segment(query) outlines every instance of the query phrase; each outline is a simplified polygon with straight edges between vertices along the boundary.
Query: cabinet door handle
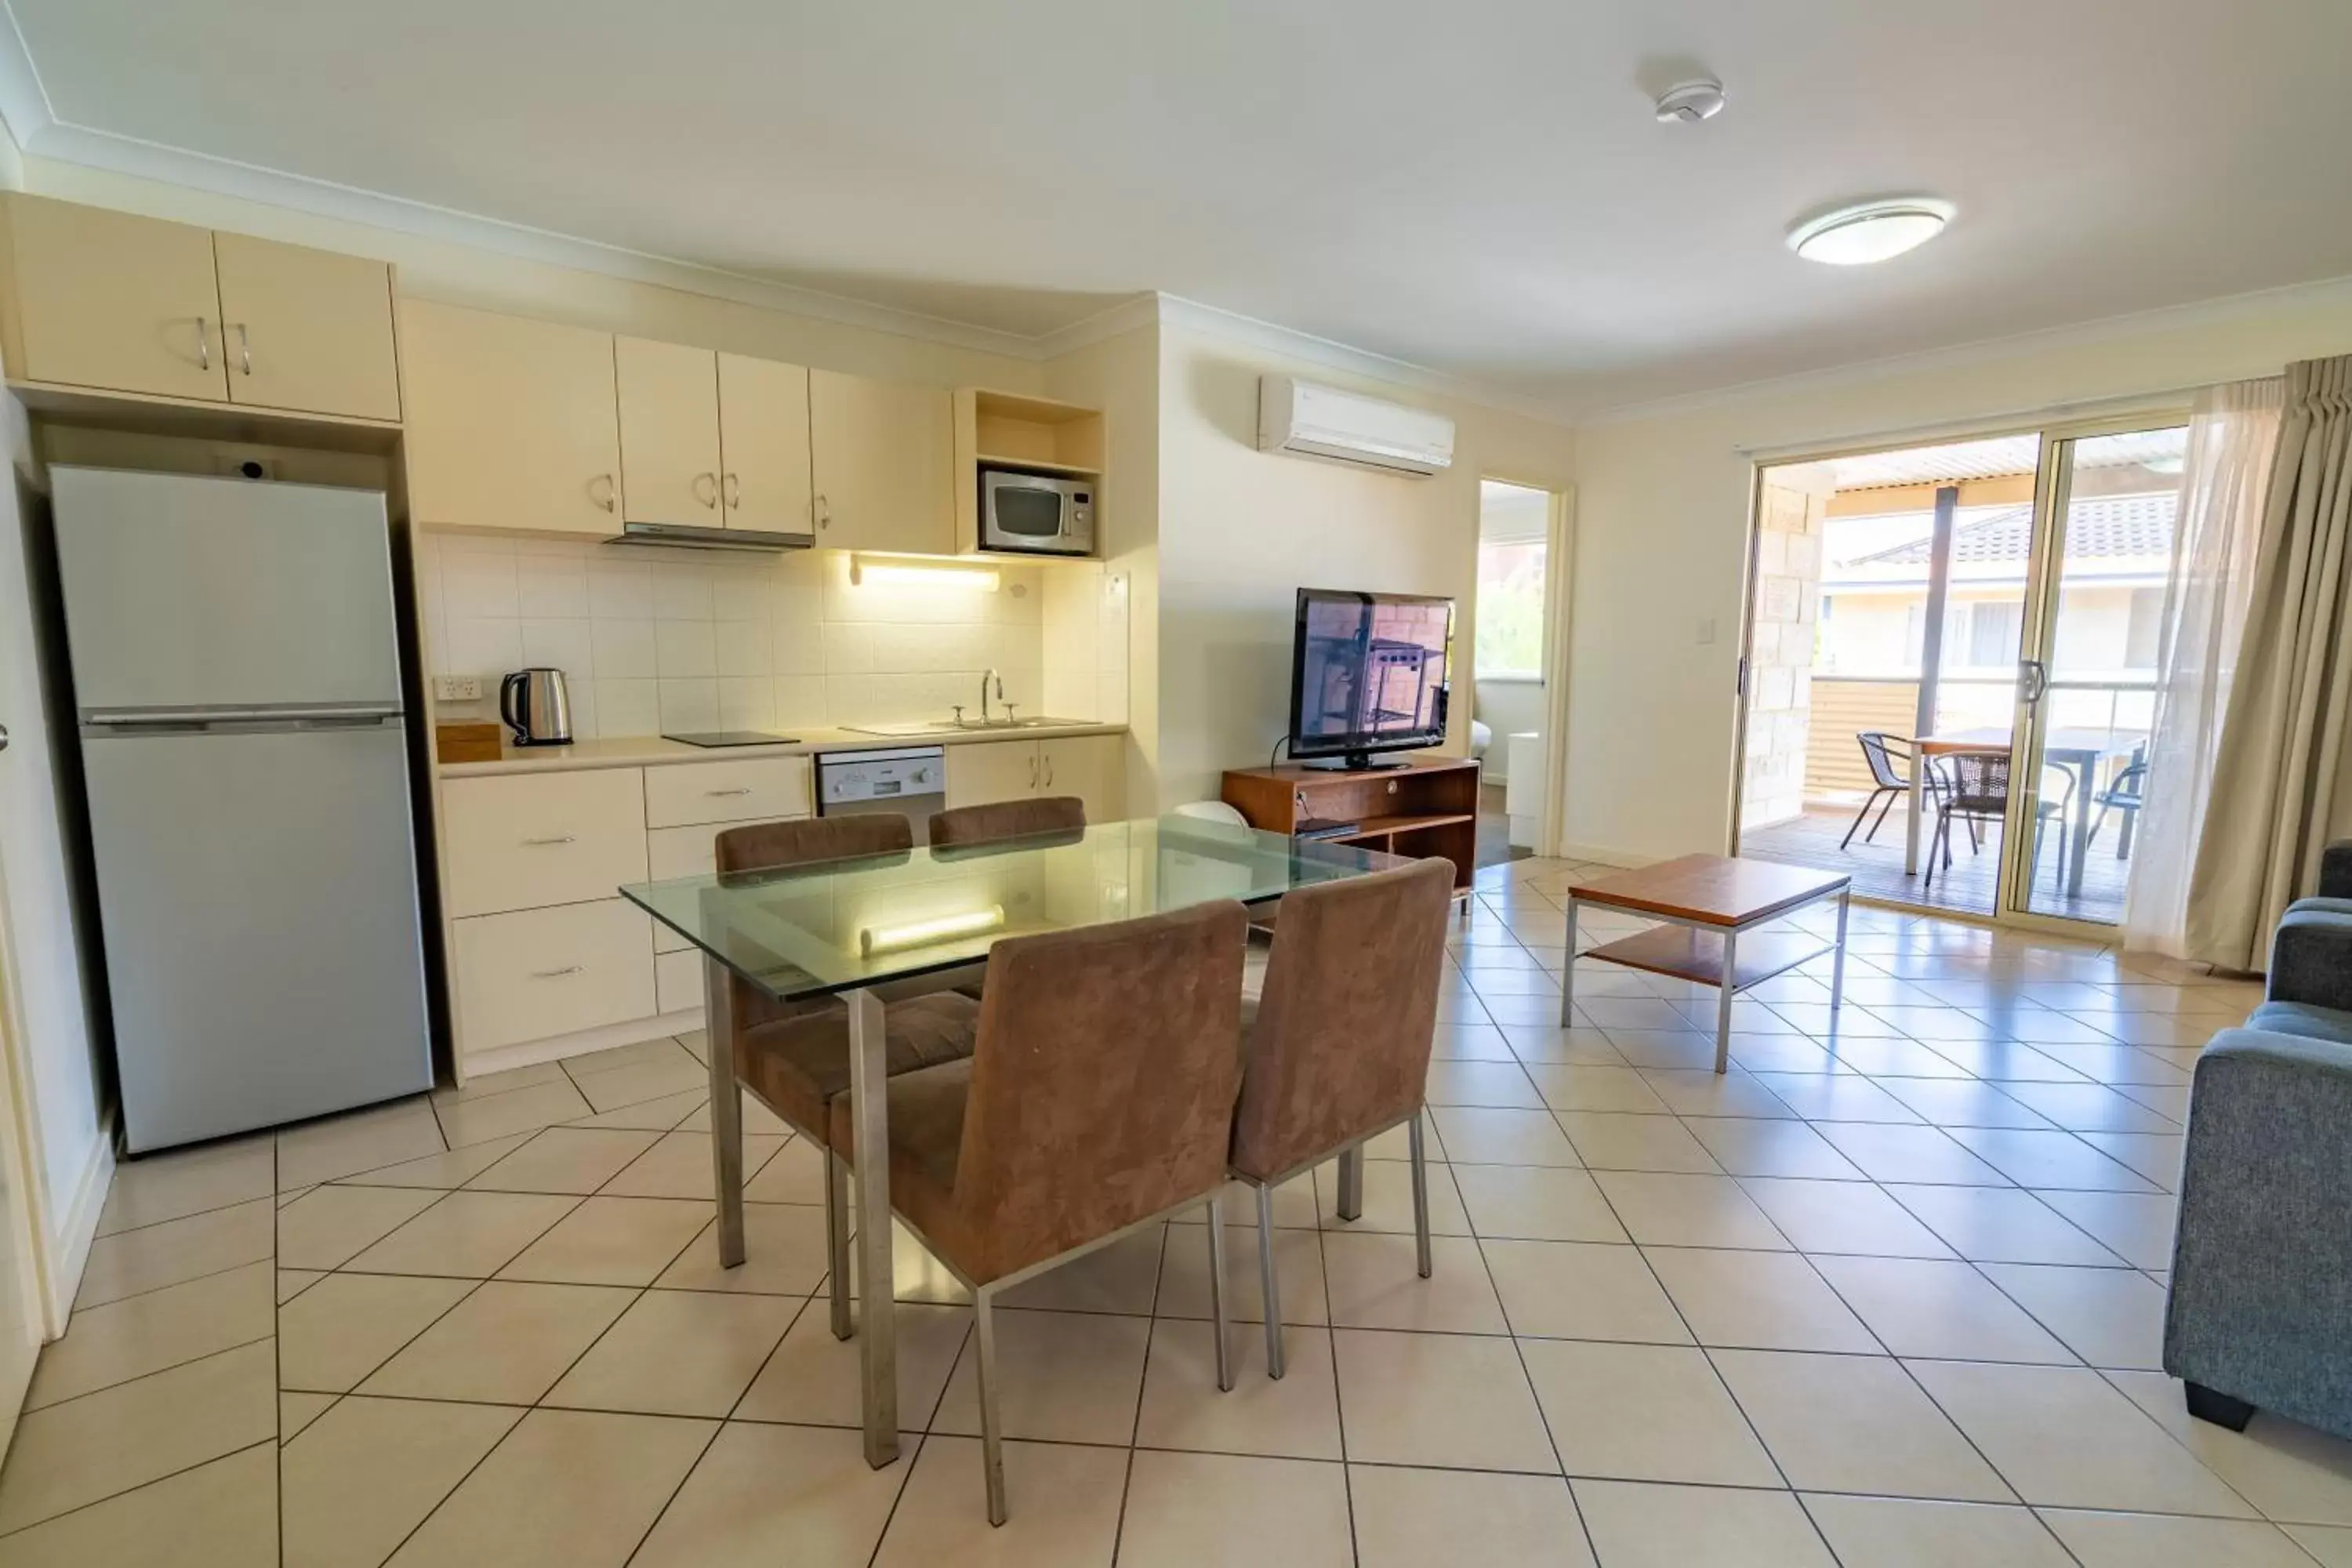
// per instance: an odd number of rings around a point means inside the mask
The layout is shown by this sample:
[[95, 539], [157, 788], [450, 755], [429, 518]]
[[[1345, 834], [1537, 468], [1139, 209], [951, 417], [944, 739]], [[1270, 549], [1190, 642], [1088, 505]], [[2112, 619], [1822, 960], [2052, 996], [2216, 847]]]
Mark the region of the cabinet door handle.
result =
[[1048, 754], [1044, 757], [1044, 784], [1045, 787], [1052, 787], [1054, 781], [1052, 757]]
[[531, 978], [541, 980], [548, 980], [564, 977], [582, 973], [583, 966], [575, 963], [559, 968], [544, 971], [533, 972]]
[[240, 322], [236, 324], [242, 366], [242, 374], [248, 377], [253, 374], [253, 367], [247, 324]]
[[820, 493], [816, 499], [817, 521], [819, 529], [829, 529], [831, 521], [828, 498]]
[[546, 847], [564, 845], [576, 842], [576, 836], [563, 835], [559, 836], [527, 838], [521, 841], [524, 847]]
[[1039, 786], [1039, 760], [1034, 755], [1029, 759], [1028, 776], [1028, 785], [1034, 790]]
[[200, 316], [196, 319], [200, 368], [208, 371], [210, 363], [210, 351], [206, 318]]
[[731, 474], [720, 474], [719, 478], [719, 494], [726, 500], [728, 510], [731, 511], [743, 504], [743, 482]]
[[[719, 484], [717, 476], [709, 472], [696, 474], [690, 487], [697, 500], [708, 509], [715, 510], [719, 505]], [[704, 488], [707, 482], [709, 488], [707, 493]]]
[[614, 474], [604, 473], [593, 477], [589, 484], [589, 492], [592, 501], [601, 509], [613, 513], [616, 509], [617, 489]]
[[709, 795], [718, 797], [749, 795], [752, 791], [749, 785], [732, 788], [709, 790], [705, 793]]

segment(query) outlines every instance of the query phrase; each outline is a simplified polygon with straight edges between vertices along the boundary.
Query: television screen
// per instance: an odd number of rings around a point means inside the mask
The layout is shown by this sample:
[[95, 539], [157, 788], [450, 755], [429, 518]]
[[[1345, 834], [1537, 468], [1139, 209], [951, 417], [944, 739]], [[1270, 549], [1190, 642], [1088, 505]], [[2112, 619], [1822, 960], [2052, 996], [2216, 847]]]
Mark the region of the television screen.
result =
[[1432, 745], [1443, 741], [1446, 725], [1446, 661], [1454, 604], [1447, 598], [1301, 588], [1298, 595], [1293, 664], [1291, 751], [1296, 757], [1350, 755]]

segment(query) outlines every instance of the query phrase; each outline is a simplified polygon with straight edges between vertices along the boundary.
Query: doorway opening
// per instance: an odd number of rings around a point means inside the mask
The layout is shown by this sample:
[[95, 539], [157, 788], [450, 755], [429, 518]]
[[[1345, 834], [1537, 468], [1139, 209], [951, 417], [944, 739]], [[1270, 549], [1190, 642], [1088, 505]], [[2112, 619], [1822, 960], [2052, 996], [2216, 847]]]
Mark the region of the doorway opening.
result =
[[1553, 496], [1547, 490], [1490, 479], [1481, 479], [1473, 675], [1472, 753], [1482, 760], [1476, 862], [1484, 867], [1535, 854], [1540, 833], [1548, 729], [1549, 580]]

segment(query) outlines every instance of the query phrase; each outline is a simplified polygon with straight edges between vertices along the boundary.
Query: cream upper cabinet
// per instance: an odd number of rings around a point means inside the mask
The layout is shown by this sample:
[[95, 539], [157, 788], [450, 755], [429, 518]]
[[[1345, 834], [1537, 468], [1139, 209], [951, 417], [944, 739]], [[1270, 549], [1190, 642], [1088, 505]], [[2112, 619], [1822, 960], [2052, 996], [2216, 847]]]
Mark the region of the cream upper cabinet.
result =
[[624, 336], [615, 339], [614, 359], [618, 397], [625, 516], [628, 521], [718, 527], [721, 521], [719, 388], [713, 353], [709, 350]]
[[726, 526], [768, 531], [805, 533], [813, 528], [810, 407], [811, 372], [803, 366], [721, 353], [717, 355], [724, 521]]
[[1037, 793], [1047, 796], [1076, 796], [1084, 802], [1087, 820], [1092, 824], [1125, 818], [1124, 737], [1118, 734], [1049, 738], [1039, 742], [1040, 773]]
[[621, 466], [613, 337], [605, 332], [410, 300], [402, 310], [408, 478], [412, 516], [429, 523], [614, 535], [621, 525]]
[[821, 548], [943, 554], [953, 552], [952, 468], [952, 395], [945, 389], [813, 369], [810, 374], [811, 443], [817, 524], [816, 543]]
[[124, 392], [220, 400], [226, 396], [226, 369], [211, 231], [103, 209], [18, 195], [7, 203], [13, 280], [6, 341], [7, 374], [15, 378]]
[[953, 744], [945, 748], [946, 795], [949, 808], [1031, 797], [1037, 793], [1042, 770], [1038, 743], [1032, 740]]
[[399, 381], [394, 352], [390, 268], [381, 262], [226, 233], [213, 235], [228, 397], [232, 403], [393, 421], [400, 418]]

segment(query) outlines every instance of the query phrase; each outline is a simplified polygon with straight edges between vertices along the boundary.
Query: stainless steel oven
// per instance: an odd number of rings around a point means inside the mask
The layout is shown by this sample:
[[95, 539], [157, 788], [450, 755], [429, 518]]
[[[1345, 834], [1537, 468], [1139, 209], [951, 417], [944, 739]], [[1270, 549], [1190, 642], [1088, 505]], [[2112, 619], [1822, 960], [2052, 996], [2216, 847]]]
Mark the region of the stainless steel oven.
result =
[[986, 550], [1090, 556], [1094, 552], [1095, 494], [1098, 482], [1091, 478], [1057, 477], [985, 466], [980, 469], [981, 545]]

